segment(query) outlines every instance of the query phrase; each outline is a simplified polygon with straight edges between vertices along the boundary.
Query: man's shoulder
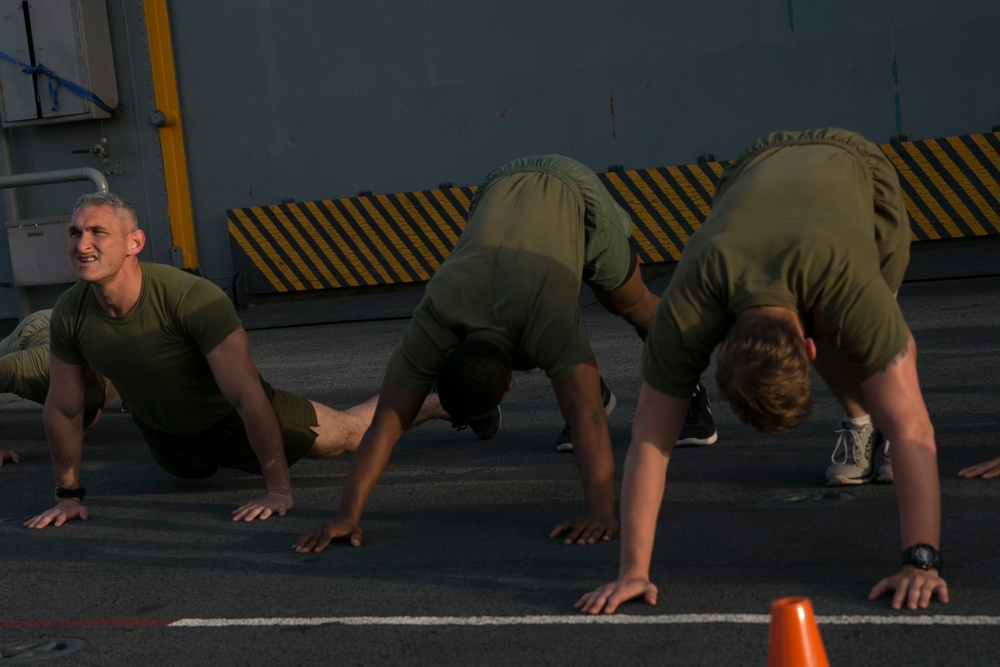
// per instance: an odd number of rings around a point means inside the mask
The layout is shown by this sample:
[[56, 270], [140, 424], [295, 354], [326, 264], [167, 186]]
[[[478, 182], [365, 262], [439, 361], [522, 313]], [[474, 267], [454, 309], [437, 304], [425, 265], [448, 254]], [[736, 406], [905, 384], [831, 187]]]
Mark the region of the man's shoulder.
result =
[[55, 320], [77, 310], [83, 305], [86, 298], [90, 293], [88, 284], [83, 282], [76, 282], [58, 296], [49, 314], [50, 321]]
[[168, 283], [181, 286], [186, 286], [194, 284], [200, 281], [211, 282], [206, 279], [170, 265], [148, 262], [140, 262], [143, 274], [148, 279], [157, 282]]
[[156, 298], [174, 301], [183, 301], [196, 294], [199, 301], [206, 300], [224, 300], [228, 302], [225, 292], [211, 281], [207, 279], [169, 265], [153, 263], [141, 263], [144, 278], [151, 293], [155, 294]]

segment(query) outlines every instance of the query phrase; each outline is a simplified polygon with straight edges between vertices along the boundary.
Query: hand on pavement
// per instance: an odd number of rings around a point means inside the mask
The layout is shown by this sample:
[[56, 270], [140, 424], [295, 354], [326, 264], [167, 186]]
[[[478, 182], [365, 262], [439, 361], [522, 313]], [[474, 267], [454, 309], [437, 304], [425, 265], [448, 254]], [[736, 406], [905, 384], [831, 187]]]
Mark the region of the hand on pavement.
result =
[[294, 502], [290, 493], [269, 491], [264, 498], [252, 501], [233, 511], [232, 516], [232, 521], [252, 521], [256, 519], [265, 520], [275, 514], [283, 516], [294, 507]]
[[356, 525], [342, 521], [334, 521], [323, 525], [310, 534], [301, 536], [297, 542], [292, 548], [299, 553], [321, 553], [336, 539], [348, 539], [353, 547], [360, 547], [362, 542], [362, 530]]
[[86, 507], [76, 500], [62, 500], [54, 507], [41, 514], [36, 516], [23, 524], [25, 527], [41, 529], [49, 525], [57, 527], [61, 526], [68, 521], [76, 519], [85, 520], [89, 519], [89, 513]]
[[911, 610], [927, 608], [934, 594], [938, 595], [939, 601], [946, 604], [949, 600], [947, 585], [944, 579], [939, 576], [935, 570], [923, 570], [909, 566], [904, 566], [900, 573], [883, 579], [873, 587], [868, 596], [868, 600], [876, 600], [882, 595], [891, 591], [895, 591], [891, 604], [892, 608], [898, 610], [905, 606]]
[[17, 453], [13, 451], [9, 450], [0, 449], [0, 466], [2, 466], [5, 461], [10, 461], [14, 463], [19, 463], [19, 457]]
[[967, 478], [981, 477], [985, 479], [990, 479], [1000, 477], [1000, 457], [969, 467], [958, 472], [959, 476]]
[[619, 531], [619, 523], [611, 516], [584, 515], [585, 516], [567, 520], [556, 525], [550, 534], [550, 538], [555, 538], [564, 533], [569, 533], [563, 544], [572, 545], [570, 544], [586, 545], [593, 544], [600, 540], [608, 541]]
[[573, 606], [586, 614], [611, 614], [624, 602], [641, 596], [650, 606], [655, 606], [657, 602], [658, 588], [647, 579], [639, 577], [624, 579], [619, 579], [614, 582], [607, 584], [584, 595]]

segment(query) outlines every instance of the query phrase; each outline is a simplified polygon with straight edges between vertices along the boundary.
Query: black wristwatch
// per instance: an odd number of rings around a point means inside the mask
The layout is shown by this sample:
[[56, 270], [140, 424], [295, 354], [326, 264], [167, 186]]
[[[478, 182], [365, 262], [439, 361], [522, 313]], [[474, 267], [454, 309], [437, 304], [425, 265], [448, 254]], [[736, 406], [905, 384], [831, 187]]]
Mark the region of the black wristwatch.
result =
[[942, 559], [939, 551], [930, 545], [921, 543], [903, 550], [902, 565], [911, 565], [919, 569], [925, 570], [934, 569], [940, 574], [942, 567]]
[[75, 489], [68, 489], [57, 486], [55, 490], [55, 497], [57, 500], [68, 499], [77, 499], [81, 501], [85, 498], [86, 492], [82, 486]]

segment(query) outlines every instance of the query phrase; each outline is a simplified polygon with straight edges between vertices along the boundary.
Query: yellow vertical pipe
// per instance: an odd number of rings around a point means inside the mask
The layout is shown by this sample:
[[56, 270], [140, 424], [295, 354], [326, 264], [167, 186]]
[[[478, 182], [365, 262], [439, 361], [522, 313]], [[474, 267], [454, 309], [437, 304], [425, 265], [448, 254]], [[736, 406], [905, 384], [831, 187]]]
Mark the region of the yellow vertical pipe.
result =
[[143, 0], [143, 4], [156, 110], [163, 114], [164, 124], [158, 128], [164, 174], [168, 216], [173, 245], [181, 251], [182, 267], [189, 270], [198, 268], [189, 186], [180, 115], [166, 0]]

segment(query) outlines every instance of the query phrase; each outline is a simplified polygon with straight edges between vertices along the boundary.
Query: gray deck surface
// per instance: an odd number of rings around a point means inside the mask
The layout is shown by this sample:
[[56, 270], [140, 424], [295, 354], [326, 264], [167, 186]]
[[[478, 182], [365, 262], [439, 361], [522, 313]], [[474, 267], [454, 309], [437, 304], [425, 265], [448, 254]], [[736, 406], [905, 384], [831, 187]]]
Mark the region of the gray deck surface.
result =
[[[551, 389], [541, 371], [517, 374], [517, 386], [505, 401], [502, 433], [486, 444], [441, 422], [425, 424], [403, 437], [364, 517], [366, 544], [359, 550], [340, 544], [321, 555], [297, 555], [289, 549], [295, 538], [331, 516], [350, 460], [298, 462], [291, 470], [297, 508], [286, 517], [249, 524], [229, 522], [229, 512], [263, 488], [260, 479], [231, 471], [199, 483], [175, 480], [155, 466], [128, 415], [110, 414], [87, 438], [83, 476], [92, 518], [57, 529], [27, 531], [20, 523], [50, 506], [53, 486], [38, 406], [8, 396], [0, 398], [1, 441], [22, 454], [21, 463], [0, 468], [0, 648], [24, 645], [50, 638], [83, 640], [82, 649], [46, 664], [99, 665], [470, 665], [764, 665], [769, 627], [761, 619], [775, 597], [807, 596], [820, 620], [843, 616], [842, 623], [820, 623], [831, 665], [1000, 665], [1000, 481], [959, 480], [957, 469], [1000, 454], [1000, 277], [906, 283], [899, 298], [918, 343], [920, 378], [937, 432], [943, 501], [943, 550], [952, 602], [921, 612], [893, 612], [886, 600], [866, 602], [868, 588], [897, 569], [900, 548], [892, 486], [874, 485], [828, 492], [822, 485], [839, 413], [830, 394], [817, 382], [815, 418], [787, 437], [765, 437], [739, 424], [722, 401], [714, 401], [721, 441], [712, 447], [675, 450], [660, 518], [652, 577], [660, 587], [660, 605], [628, 604], [615, 616], [622, 624], [579, 623], [571, 605], [583, 592], [616, 576], [619, 542], [572, 548], [546, 536], [552, 524], [580, 510], [582, 493], [572, 456], [556, 453], [553, 440], [562, 426]], [[346, 407], [376, 392], [387, 360], [419, 292], [399, 292], [263, 306], [244, 312], [258, 368], [274, 385], [338, 407]], [[639, 385], [640, 343], [625, 324], [585, 299], [585, 317], [602, 372], [620, 400], [610, 430], [620, 476]], [[328, 619], [244, 627], [164, 627], [170, 619]], [[406, 617], [384, 625], [365, 617]], [[717, 396], [711, 370], [704, 378], [712, 396]], [[782, 502], [798, 494], [817, 502]], [[658, 293], [668, 277], [650, 281]], [[922, 616], [929, 625], [902, 624]]]

